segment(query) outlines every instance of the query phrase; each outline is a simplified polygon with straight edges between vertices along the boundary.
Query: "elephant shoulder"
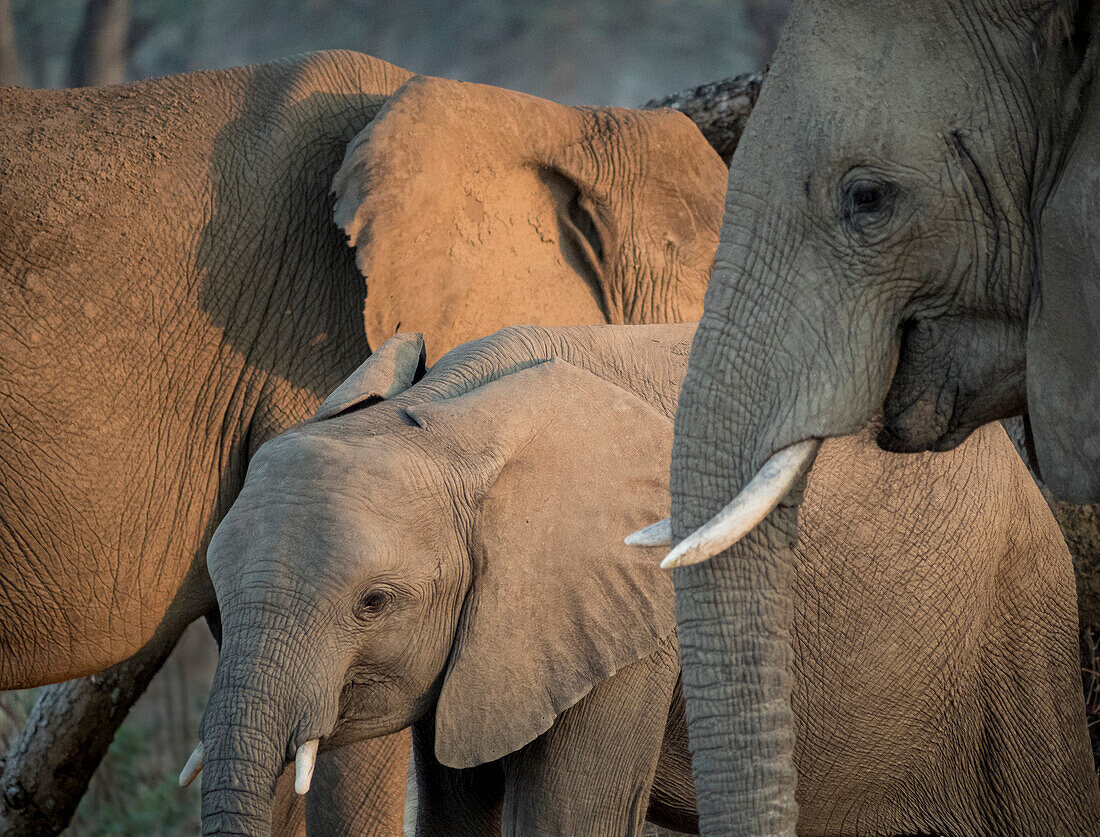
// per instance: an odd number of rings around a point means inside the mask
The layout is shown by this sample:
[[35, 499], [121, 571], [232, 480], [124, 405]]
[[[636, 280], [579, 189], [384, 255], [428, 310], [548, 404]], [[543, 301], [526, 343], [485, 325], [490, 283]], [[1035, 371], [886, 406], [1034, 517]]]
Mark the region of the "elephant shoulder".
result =
[[861, 518], [892, 530], [911, 531], [918, 520], [920, 530], [938, 520], [947, 528], [961, 531], [976, 524], [987, 528], [989, 536], [999, 541], [1006, 535], [1007, 520], [1002, 513], [1025, 487], [1021, 484], [1018, 457], [1000, 428], [981, 428], [956, 449], [944, 452], [894, 453], [883, 450], [876, 443], [877, 427], [873, 423], [856, 435], [826, 439], [809, 478], [805, 508], [862, 508]]
[[966, 477], [987, 486], [995, 493], [1000, 512], [1018, 516], [1022, 508], [1047, 508], [1042, 493], [1016, 447], [1000, 422], [991, 422], [979, 428], [955, 451], [959, 460], [959, 467]]
[[993, 422], [977, 430], [972, 438], [980, 450], [979, 466], [998, 490], [997, 499], [999, 513], [1007, 523], [1014, 542], [1026, 548], [1039, 548], [1043, 554], [1056, 556], [1060, 562], [1063, 557], [1068, 562], [1070, 555], [1063, 532], [1052, 508], [1053, 499], [1047, 491], [1040, 486], [1020, 455], [1018, 450], [1000, 422]]

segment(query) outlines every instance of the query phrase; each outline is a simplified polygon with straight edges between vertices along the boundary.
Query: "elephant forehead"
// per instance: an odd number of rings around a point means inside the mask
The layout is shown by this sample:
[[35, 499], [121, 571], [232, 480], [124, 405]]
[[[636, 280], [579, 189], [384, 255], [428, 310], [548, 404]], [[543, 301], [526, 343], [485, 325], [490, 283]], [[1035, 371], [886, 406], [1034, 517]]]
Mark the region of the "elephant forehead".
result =
[[293, 490], [252, 501], [245, 497], [229, 514], [211, 541], [207, 561], [216, 590], [220, 592], [245, 582], [271, 590], [311, 590], [320, 598], [330, 598], [380, 580], [407, 588], [421, 586], [438, 578], [459, 544], [452, 514], [435, 506], [386, 495], [352, 501], [333, 492], [305, 493]]
[[421, 444], [427, 439], [413, 439], [419, 434], [404, 432], [375, 434], [372, 427], [363, 427], [356, 414], [334, 418], [319, 424], [307, 425], [279, 436], [262, 446], [250, 463], [245, 485], [245, 491], [324, 493], [357, 497], [364, 491], [374, 491], [390, 485], [397, 491], [427, 493], [442, 479], [437, 469], [431, 466], [436, 457]]
[[308, 540], [335, 547], [382, 538], [385, 532], [406, 529], [416, 535], [426, 535], [430, 528], [412, 526], [414, 522], [450, 518], [450, 498], [440, 460], [429, 451], [392, 435], [359, 439], [337, 439], [315, 432], [288, 433], [264, 445], [252, 460], [244, 487], [222, 527], [243, 528], [250, 537], [267, 537], [289, 543]]
[[[917, 145], [935, 143], [938, 150], [945, 130], [974, 122], [973, 103], [986, 98], [982, 88], [989, 73], [956, 16], [941, 3], [907, 3], [810, 3], [792, 15], [787, 38], [800, 46], [777, 57], [767, 83], [768, 96], [762, 96], [759, 108], [783, 123], [770, 125], [769, 143], [795, 142], [798, 158], [821, 166], [821, 155], [835, 156], [844, 137], [853, 143], [852, 154], [865, 155], [869, 152], [891, 158], [910, 154]], [[851, 102], [852, 90], [860, 90], [860, 102]], [[929, 73], [935, 74], [936, 83], [928, 83]]]

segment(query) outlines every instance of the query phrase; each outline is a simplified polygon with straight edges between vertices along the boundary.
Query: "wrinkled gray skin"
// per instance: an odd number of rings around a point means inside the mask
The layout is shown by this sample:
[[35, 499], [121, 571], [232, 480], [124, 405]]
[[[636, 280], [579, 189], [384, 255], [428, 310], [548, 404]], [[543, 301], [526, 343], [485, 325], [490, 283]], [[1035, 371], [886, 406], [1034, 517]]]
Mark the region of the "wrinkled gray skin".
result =
[[[117, 87], [59, 91], [2, 89], [0, 228], [0, 402], [3, 432], [0, 573], [0, 688], [22, 688], [91, 673], [129, 657], [153, 636], [242, 480], [248, 457], [262, 442], [308, 415], [366, 354], [406, 321], [430, 336], [436, 353], [518, 321], [549, 325], [696, 320], [720, 223], [723, 163], [687, 118], [674, 112], [569, 107], [493, 87], [420, 77], [363, 54], [328, 51], [268, 65], [182, 75]], [[214, 606], [200, 565], [171, 619], [176, 623]], [[97, 591], [77, 613], [69, 603], [89, 590]]]
[[[203, 786], [203, 834], [264, 834], [275, 779], [303, 742], [320, 737], [322, 749], [414, 725], [419, 834], [638, 834], [644, 816], [687, 831], [696, 825], [682, 701], [677, 683], [671, 586], [654, 550], [625, 547], [621, 537], [667, 504], [666, 452], [693, 326], [511, 328], [451, 351], [416, 384], [424, 351], [416, 334], [394, 337], [325, 401], [315, 418], [264, 445], [253, 459], [244, 488], [211, 542], [207, 560], [223, 618], [223, 649], [201, 731], [207, 755]], [[880, 451], [869, 432], [827, 442], [809, 479], [796, 549], [794, 689], [802, 834], [1086, 834], [1100, 828], [1100, 802], [1091, 766], [1076, 661], [1076, 626], [1070, 558], [1051, 514], [1001, 427], [991, 425], [952, 452], [903, 456]]]
[[[948, 450], [982, 424], [1029, 408], [1041, 475], [1057, 496], [1081, 502], [1100, 500], [1100, 192], [1095, 155], [1100, 147], [1100, 108], [1091, 78], [1096, 59], [1097, 3], [1023, 0], [807, 0], [795, 6], [732, 165], [721, 239], [677, 419], [671, 482], [674, 541], [682, 539], [732, 499], [774, 453], [798, 441], [855, 433], [882, 409], [879, 444], [893, 451]], [[678, 620], [703, 828], [707, 834], [790, 834], [796, 820], [788, 637], [793, 613], [793, 560], [786, 546], [796, 536], [796, 495], [742, 542], [708, 564], [676, 571]]]
[[[685, 116], [671, 112], [567, 107], [498, 88], [420, 77], [375, 58], [351, 52], [324, 52], [266, 65], [181, 75], [116, 87], [58, 91], [0, 89], [0, 530], [0, 689], [22, 688], [93, 673], [139, 653], [162, 661], [188, 622], [214, 611], [215, 600], [202, 560], [209, 535], [237, 494], [250, 456], [266, 439], [307, 416], [368, 352], [404, 322], [429, 334], [437, 352], [515, 322], [563, 324], [697, 320], [717, 237], [725, 172], [722, 161]], [[404, 772], [398, 763], [389, 769], [403, 792]]]

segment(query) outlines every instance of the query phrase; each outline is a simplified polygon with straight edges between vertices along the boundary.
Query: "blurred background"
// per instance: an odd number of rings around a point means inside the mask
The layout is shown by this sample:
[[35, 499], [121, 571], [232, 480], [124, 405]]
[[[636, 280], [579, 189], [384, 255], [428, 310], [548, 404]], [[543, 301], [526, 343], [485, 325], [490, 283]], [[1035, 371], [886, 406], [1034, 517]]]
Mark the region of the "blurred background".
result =
[[[653, 98], [766, 66], [791, 0], [340, 0], [0, 0], [0, 85], [59, 87], [109, 84], [167, 74], [261, 62], [315, 49], [348, 48], [378, 56], [412, 71], [517, 89], [569, 104], [640, 105]], [[67, 833], [73, 837], [129, 837], [133, 835], [192, 835], [198, 833], [199, 782], [182, 791], [175, 779], [196, 741], [198, 724], [217, 660], [214, 644], [203, 622], [189, 629], [173, 656], [124, 723]], [[0, 696], [0, 758], [33, 702], [36, 690]]]
[[161, 75], [266, 61], [309, 50], [340, 47], [366, 52], [416, 72], [504, 86], [571, 104], [636, 105], [660, 95], [763, 67], [770, 54], [790, 0], [423, 0], [0, 0], [0, 83], [49, 88], [112, 83]]

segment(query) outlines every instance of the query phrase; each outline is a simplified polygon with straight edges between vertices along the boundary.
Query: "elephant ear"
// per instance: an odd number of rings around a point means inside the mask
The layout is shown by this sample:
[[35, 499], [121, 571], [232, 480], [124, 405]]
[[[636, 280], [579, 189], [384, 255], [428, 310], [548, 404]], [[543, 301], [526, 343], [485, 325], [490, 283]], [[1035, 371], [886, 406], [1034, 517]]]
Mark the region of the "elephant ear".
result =
[[1094, 81], [1057, 187], [1048, 200], [1040, 222], [1039, 281], [1034, 285], [1030, 309], [1027, 356], [1028, 410], [1039, 467], [1043, 480], [1059, 499], [1081, 504], [1100, 502], [1100, 80]]
[[498, 759], [524, 746], [552, 726], [556, 717], [623, 666], [654, 653], [674, 628], [674, 597], [670, 577], [658, 568], [658, 554], [623, 544], [624, 535], [667, 514], [672, 421], [637, 396], [561, 360], [553, 360], [495, 381], [465, 395], [409, 410], [418, 423], [469, 439], [479, 437], [463, 455], [485, 463], [471, 543], [472, 581], [463, 606], [436, 711], [436, 756], [442, 764], [461, 769]]
[[687, 116], [670, 111], [568, 107], [525, 94], [473, 83], [418, 76], [409, 79], [350, 143], [333, 182], [335, 223], [345, 232], [367, 286], [363, 329], [372, 346], [401, 329], [423, 331], [430, 339], [429, 357], [512, 324], [560, 326], [608, 322], [690, 321], [698, 319], [718, 237], [727, 173], [720, 159]]
[[591, 262], [602, 249], [584, 203], [572, 200], [579, 192], [565, 173], [546, 169], [537, 148], [569, 142], [584, 126], [580, 111], [526, 95], [488, 86], [415, 75], [395, 93], [371, 123], [351, 140], [332, 185], [336, 198], [333, 218], [356, 251], [356, 265], [368, 284], [363, 324], [369, 341], [385, 339], [400, 326], [428, 333], [432, 350], [443, 351], [511, 324], [566, 325], [605, 321], [599, 277]]
[[382, 400], [390, 398], [408, 388], [424, 374], [426, 353], [423, 335], [419, 333], [402, 333], [389, 339], [365, 361], [333, 392], [323, 402], [314, 416], [316, 420], [329, 419], [347, 411], [371, 399]]

